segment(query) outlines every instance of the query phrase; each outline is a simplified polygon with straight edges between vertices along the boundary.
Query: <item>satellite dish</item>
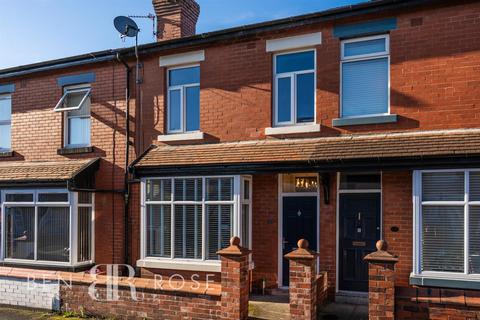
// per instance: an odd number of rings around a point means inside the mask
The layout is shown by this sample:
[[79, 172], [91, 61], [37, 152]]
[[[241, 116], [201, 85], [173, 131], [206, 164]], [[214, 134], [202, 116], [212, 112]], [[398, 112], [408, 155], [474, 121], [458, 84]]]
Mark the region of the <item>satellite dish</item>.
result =
[[135, 37], [138, 35], [139, 29], [135, 21], [128, 17], [124, 16], [119, 16], [114, 19], [114, 25], [117, 30], [122, 36], [127, 37]]

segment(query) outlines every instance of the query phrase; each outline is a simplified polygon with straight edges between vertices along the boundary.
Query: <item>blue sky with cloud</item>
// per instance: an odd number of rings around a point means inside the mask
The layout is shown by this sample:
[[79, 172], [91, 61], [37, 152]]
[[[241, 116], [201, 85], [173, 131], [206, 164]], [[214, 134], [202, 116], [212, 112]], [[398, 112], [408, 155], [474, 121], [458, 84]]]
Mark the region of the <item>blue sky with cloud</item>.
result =
[[[132, 40], [121, 41], [112, 24], [113, 18], [118, 15], [145, 15], [154, 11], [150, 0], [0, 0], [0, 68], [4, 68], [96, 51], [133, 45]], [[313, 12], [360, 2], [359, 0], [197, 0], [201, 6], [201, 15], [196, 29], [199, 33]], [[140, 43], [154, 42], [150, 20], [137, 19], [141, 29]]]

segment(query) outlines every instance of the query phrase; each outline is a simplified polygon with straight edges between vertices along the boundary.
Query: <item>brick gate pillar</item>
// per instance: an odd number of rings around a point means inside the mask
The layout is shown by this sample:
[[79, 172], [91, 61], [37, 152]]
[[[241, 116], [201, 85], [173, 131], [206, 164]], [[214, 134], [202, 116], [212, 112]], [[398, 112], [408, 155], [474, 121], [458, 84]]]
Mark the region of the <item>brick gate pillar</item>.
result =
[[221, 297], [221, 315], [222, 319], [237, 320], [243, 320], [248, 318], [249, 290], [249, 276], [248, 272], [249, 266], [249, 255], [251, 251], [240, 246], [240, 239], [237, 237], [232, 237], [230, 241], [230, 246], [217, 252], [221, 259], [221, 284], [222, 288]]
[[285, 258], [289, 260], [289, 283], [290, 311], [291, 320], [309, 320], [316, 319], [317, 313], [317, 286], [316, 282], [317, 276], [316, 267], [318, 254], [315, 252], [308, 249], [309, 245], [308, 241], [304, 239], [298, 241], [298, 249], [285, 255]]
[[387, 242], [383, 240], [379, 240], [376, 245], [377, 251], [369, 254], [363, 258], [369, 263], [369, 320], [395, 320], [395, 273], [394, 269], [395, 265], [398, 261], [398, 257], [388, 252], [388, 246]]

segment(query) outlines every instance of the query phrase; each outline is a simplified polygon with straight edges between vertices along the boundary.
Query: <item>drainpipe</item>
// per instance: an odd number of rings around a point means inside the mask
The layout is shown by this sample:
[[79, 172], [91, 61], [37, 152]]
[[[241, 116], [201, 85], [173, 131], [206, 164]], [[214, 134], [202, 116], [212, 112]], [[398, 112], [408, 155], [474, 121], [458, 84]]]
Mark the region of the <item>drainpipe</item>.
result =
[[130, 79], [131, 69], [129, 65], [122, 59], [121, 54], [117, 52], [116, 58], [125, 68], [126, 77], [125, 100], [126, 98], [125, 127], [126, 132], [125, 135], [126, 140], [125, 151], [125, 162], [124, 185], [124, 228], [124, 235], [125, 239], [124, 244], [124, 260], [126, 265], [129, 265], [129, 209], [130, 187], [128, 182], [129, 174], [129, 169], [130, 129], [130, 123], [129, 119], [130, 113]]

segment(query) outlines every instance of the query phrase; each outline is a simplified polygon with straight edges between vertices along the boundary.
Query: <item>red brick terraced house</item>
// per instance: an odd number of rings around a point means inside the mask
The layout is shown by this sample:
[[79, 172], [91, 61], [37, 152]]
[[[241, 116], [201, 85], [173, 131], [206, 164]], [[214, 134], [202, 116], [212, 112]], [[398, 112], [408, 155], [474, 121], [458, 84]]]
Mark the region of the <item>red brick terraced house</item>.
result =
[[221, 269], [217, 251], [228, 246], [231, 236], [240, 236], [242, 246], [251, 249], [250, 264], [252, 289], [276, 292], [289, 286], [289, 263], [283, 256], [295, 249], [298, 239], [307, 238], [311, 249], [319, 252], [318, 270], [327, 276], [329, 299], [366, 303], [369, 284], [368, 265], [362, 258], [375, 250], [376, 240], [385, 239], [399, 260], [395, 267], [396, 318], [415, 318], [480, 317], [480, 267], [480, 5], [479, 1], [378, 0], [306, 15], [196, 35], [195, 26], [201, 8], [192, 0], [177, 1], [153, 0], [158, 20], [158, 42], [140, 46], [139, 82], [136, 78], [134, 48], [107, 51], [0, 70], [0, 144], [1, 262], [3, 267], [76, 271], [86, 270], [97, 264], [130, 264], [141, 278], [175, 274], [212, 274], [218, 283]]

